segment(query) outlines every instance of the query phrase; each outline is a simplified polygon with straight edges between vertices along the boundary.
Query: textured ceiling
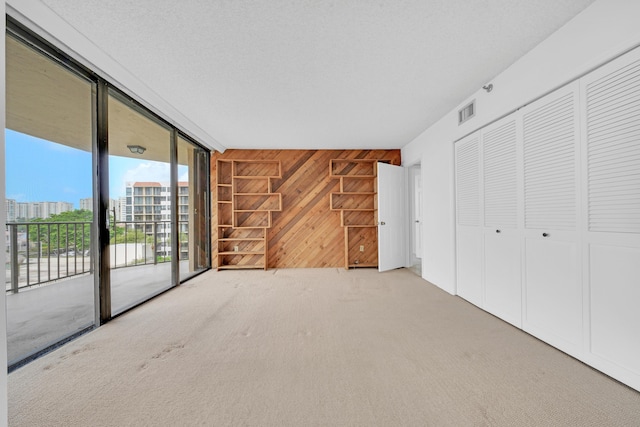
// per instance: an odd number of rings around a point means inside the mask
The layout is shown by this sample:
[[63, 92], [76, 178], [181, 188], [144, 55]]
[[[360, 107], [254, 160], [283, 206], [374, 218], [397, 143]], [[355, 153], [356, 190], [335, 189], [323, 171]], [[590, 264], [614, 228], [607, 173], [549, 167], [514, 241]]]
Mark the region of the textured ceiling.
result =
[[124, 67], [144, 81], [146, 85], [227, 148], [401, 148], [590, 4], [593, 0], [186, 0], [41, 0], [48, 7]]

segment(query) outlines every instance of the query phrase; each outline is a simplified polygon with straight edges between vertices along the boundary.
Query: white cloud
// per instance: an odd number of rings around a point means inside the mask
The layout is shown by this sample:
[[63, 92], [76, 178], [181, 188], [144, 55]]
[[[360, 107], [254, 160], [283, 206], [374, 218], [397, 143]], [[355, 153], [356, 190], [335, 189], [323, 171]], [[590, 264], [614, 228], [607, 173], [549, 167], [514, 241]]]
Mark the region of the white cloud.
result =
[[126, 171], [125, 172], [122, 177], [122, 194], [124, 194], [124, 190], [127, 182], [164, 182], [168, 183], [170, 180], [170, 169], [169, 164], [165, 163], [149, 161], [150, 162], [141, 163], [134, 168]]

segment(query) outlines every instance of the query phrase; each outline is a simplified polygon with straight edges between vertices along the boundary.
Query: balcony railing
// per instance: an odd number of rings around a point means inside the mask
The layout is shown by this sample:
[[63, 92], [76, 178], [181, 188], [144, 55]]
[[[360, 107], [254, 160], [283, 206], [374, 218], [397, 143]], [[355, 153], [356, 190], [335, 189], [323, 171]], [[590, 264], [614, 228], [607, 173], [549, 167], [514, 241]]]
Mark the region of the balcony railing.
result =
[[[23, 289], [93, 272], [94, 266], [92, 244], [92, 222], [7, 222], [7, 245], [6, 287], [7, 291], [16, 293]], [[116, 221], [110, 232], [110, 265], [112, 269], [133, 266], [171, 262], [170, 221]], [[188, 241], [188, 221], [179, 221], [178, 228], [180, 259], [188, 259], [188, 250], [183, 250]]]

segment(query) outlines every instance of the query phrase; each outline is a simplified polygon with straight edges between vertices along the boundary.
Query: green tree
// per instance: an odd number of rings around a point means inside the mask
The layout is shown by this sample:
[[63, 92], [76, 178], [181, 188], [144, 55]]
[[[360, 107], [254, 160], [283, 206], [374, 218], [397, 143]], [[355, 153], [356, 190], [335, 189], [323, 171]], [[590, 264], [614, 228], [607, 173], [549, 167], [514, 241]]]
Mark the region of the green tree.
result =
[[138, 229], [127, 229], [121, 226], [111, 227], [110, 236], [110, 243], [114, 244], [119, 243], [144, 243], [153, 244], [154, 242], [153, 236], [145, 234], [142, 230]]
[[29, 238], [31, 242], [40, 242], [43, 253], [55, 253], [59, 251], [74, 250], [86, 250], [90, 248], [91, 244], [91, 232], [93, 217], [93, 213], [88, 210], [80, 209], [52, 215], [46, 219], [37, 219], [31, 220], [28, 226]]

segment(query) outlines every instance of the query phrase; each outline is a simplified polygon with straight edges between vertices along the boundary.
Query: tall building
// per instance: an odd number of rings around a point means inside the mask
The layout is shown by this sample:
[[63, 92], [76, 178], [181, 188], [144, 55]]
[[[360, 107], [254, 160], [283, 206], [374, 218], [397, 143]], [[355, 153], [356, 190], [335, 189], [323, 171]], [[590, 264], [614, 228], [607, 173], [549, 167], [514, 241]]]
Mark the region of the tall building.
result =
[[17, 205], [16, 219], [17, 221], [28, 220], [29, 218], [29, 203], [22, 202], [18, 202]]
[[[143, 230], [146, 235], [153, 236], [155, 228], [157, 241], [156, 254], [163, 256], [171, 255], [171, 246], [169, 237], [171, 232], [171, 201], [170, 184], [166, 182], [127, 182], [126, 191], [123, 219], [127, 222], [127, 227]], [[189, 191], [188, 182], [178, 182], [178, 219], [180, 223], [179, 233], [187, 237], [188, 233]]]
[[7, 221], [11, 222], [20, 221], [25, 221], [33, 219], [46, 219], [51, 217], [52, 215], [74, 210], [74, 206], [72, 203], [60, 201], [54, 202], [18, 202], [12, 199], [6, 199], [6, 209]]
[[74, 206], [73, 203], [65, 202], [33, 202], [29, 204], [35, 207], [39, 205], [39, 216], [33, 216], [29, 219], [36, 218], [41, 218], [46, 219], [51, 217], [52, 215], [74, 210]]
[[79, 209], [84, 210], [93, 211], [93, 197], [88, 197], [90, 198], [86, 198], [80, 199], [79, 204]]
[[6, 199], [6, 221], [9, 222], [15, 222], [17, 217], [16, 216], [18, 208], [18, 205], [15, 199]]
[[120, 203], [119, 199], [109, 199], [109, 212], [114, 213], [115, 211], [116, 217], [119, 221], [120, 219], [120, 212], [121, 210]]
[[[116, 217], [119, 221], [122, 217], [121, 214], [121, 207], [123, 203], [122, 200], [125, 198], [121, 198], [117, 199], [109, 199], [109, 211], [112, 215], [116, 211]], [[79, 203], [80, 209], [91, 211], [93, 211], [93, 198], [89, 197], [90, 198], [86, 198], [80, 199]]]
[[121, 220], [125, 220], [127, 215], [127, 198], [128, 197], [124, 196], [123, 197], [119, 197], [118, 202], [118, 219]]

